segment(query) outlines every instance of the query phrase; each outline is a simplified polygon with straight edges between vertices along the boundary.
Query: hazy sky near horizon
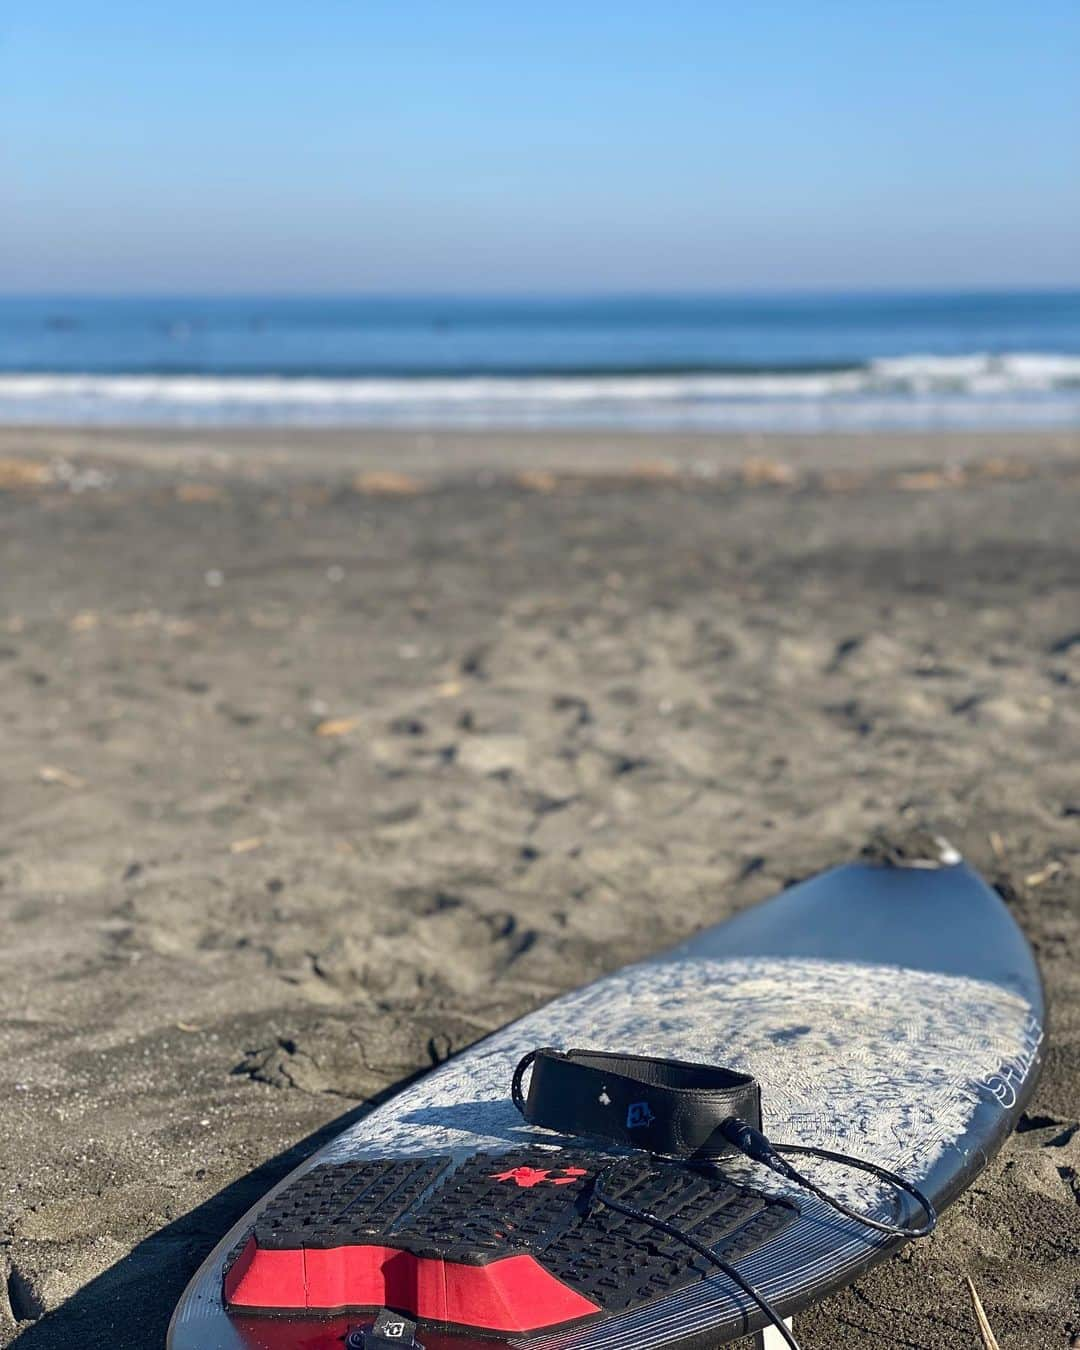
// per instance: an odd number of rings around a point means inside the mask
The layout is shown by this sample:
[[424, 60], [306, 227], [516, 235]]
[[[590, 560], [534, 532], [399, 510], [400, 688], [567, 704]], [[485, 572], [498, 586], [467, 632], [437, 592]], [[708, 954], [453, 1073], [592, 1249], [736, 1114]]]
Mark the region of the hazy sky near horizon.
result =
[[0, 292], [521, 292], [912, 288], [1080, 285], [1080, 7], [1073, 0], [889, 5], [843, 0], [767, 0], [752, 6], [685, 0], [534, 4], [377, 0], [116, 2], [37, 0], [0, 15]]

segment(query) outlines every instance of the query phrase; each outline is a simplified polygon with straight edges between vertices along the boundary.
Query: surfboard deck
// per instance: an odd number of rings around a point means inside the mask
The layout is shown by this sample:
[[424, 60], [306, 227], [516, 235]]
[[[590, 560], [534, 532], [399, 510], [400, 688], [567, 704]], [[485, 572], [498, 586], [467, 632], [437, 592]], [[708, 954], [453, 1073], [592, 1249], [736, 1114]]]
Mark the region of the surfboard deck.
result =
[[[571, 1140], [525, 1124], [509, 1099], [510, 1078], [519, 1057], [538, 1046], [581, 1046], [726, 1065], [753, 1074], [761, 1083], [763, 1123], [770, 1138], [854, 1154], [904, 1174], [943, 1208], [979, 1173], [1007, 1137], [1035, 1086], [1042, 1058], [1044, 995], [1033, 953], [999, 896], [967, 865], [949, 853], [922, 866], [852, 863], [811, 879], [663, 953], [568, 994], [488, 1037], [404, 1089], [307, 1160], [225, 1235], [194, 1277], [173, 1314], [168, 1350], [340, 1350], [349, 1332], [383, 1304], [420, 1320], [420, 1338], [427, 1350], [479, 1350], [505, 1344], [537, 1350], [649, 1350], [724, 1344], [763, 1326], [755, 1305], [718, 1271], [688, 1268], [687, 1256], [657, 1248], [655, 1237], [577, 1214], [565, 1202], [612, 1154], [603, 1141]], [[875, 1234], [741, 1158], [722, 1169], [731, 1193], [700, 1194], [681, 1169], [624, 1173], [628, 1194], [682, 1216], [787, 1318], [853, 1279], [901, 1243]], [[914, 1219], [891, 1192], [862, 1174], [814, 1163], [813, 1176], [847, 1203], [893, 1223]]]

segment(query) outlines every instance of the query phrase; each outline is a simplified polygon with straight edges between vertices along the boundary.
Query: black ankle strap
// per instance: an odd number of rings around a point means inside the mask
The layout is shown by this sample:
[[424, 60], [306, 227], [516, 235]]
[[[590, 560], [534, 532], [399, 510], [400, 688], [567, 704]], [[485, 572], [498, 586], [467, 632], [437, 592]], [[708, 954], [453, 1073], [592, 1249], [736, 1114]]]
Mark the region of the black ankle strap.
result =
[[[752, 1076], [723, 1068], [665, 1059], [573, 1049], [565, 1052], [545, 1047], [528, 1053], [516, 1067], [512, 1087], [513, 1100], [528, 1122], [569, 1135], [594, 1135], [667, 1157], [710, 1159], [737, 1151], [719, 1128], [733, 1116], [761, 1128], [760, 1088]], [[531, 1063], [533, 1070], [526, 1097], [523, 1092], [523, 1077]]]

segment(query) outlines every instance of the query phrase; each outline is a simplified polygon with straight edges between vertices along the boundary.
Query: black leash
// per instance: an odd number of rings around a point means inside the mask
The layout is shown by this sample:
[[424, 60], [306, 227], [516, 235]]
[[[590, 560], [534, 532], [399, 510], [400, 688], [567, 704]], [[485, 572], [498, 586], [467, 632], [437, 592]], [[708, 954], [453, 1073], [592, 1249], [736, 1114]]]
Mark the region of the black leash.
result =
[[[808, 1145], [773, 1143], [761, 1130], [760, 1088], [753, 1076], [720, 1067], [646, 1057], [585, 1050], [560, 1051], [547, 1046], [530, 1052], [515, 1067], [510, 1096], [526, 1121], [569, 1135], [595, 1135], [663, 1157], [711, 1163], [740, 1153], [809, 1192], [845, 1217], [890, 1237], [919, 1238], [933, 1232], [937, 1217], [933, 1204], [923, 1192], [896, 1173], [867, 1160]], [[927, 1218], [919, 1227], [887, 1223], [847, 1207], [786, 1161], [782, 1154], [811, 1156], [863, 1171], [913, 1198]], [[610, 1196], [603, 1187], [607, 1178], [620, 1164], [613, 1162], [596, 1174], [589, 1204], [599, 1204], [655, 1228], [682, 1243], [727, 1275], [760, 1309], [791, 1350], [800, 1348], [777, 1310], [733, 1266], [680, 1227]], [[531, 1064], [533, 1071], [527, 1095], [524, 1090], [524, 1076]]]
[[790, 1350], [802, 1350], [779, 1313], [759, 1291], [739, 1273], [737, 1269], [695, 1238], [692, 1234], [648, 1211], [639, 1209], [612, 1198], [603, 1189], [604, 1179], [620, 1165], [614, 1162], [599, 1172], [594, 1181], [589, 1204], [597, 1203], [635, 1220], [653, 1227], [684, 1244], [717, 1268], [742, 1290], [764, 1314], [771, 1324], [779, 1331]]
[[[937, 1216], [933, 1204], [925, 1194], [898, 1174], [866, 1160], [814, 1146], [773, 1143], [762, 1132], [733, 1116], [722, 1125], [725, 1136], [738, 1151], [812, 1193], [839, 1213], [876, 1231], [892, 1236], [914, 1238], [928, 1236], [936, 1226]], [[926, 1215], [926, 1222], [918, 1227], [909, 1227], [883, 1222], [851, 1209], [825, 1191], [785, 1161], [781, 1154], [795, 1154], [811, 1156], [850, 1167], [872, 1175], [915, 1199]]]

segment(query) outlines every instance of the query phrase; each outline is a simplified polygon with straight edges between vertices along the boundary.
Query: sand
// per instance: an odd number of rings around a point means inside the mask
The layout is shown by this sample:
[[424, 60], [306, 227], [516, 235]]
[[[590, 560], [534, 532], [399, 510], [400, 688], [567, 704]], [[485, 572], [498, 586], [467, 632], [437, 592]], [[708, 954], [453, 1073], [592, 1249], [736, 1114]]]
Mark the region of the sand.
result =
[[0, 1240], [7, 1295], [0, 1298], [0, 1344], [35, 1350], [160, 1347], [175, 1298], [222, 1230], [311, 1147], [400, 1082], [544, 1000], [857, 853], [874, 830], [927, 822], [948, 836], [999, 888], [1038, 951], [1051, 1001], [1052, 1039], [1045, 1076], [1019, 1131], [926, 1243], [908, 1249], [801, 1319], [806, 1348], [977, 1346], [964, 1276], [974, 1279], [1003, 1350], [1066, 1346], [1080, 1330], [1080, 770], [1080, 436], [784, 438], [0, 431], [0, 716], [5, 733], [0, 868], [5, 940], [0, 955]]

